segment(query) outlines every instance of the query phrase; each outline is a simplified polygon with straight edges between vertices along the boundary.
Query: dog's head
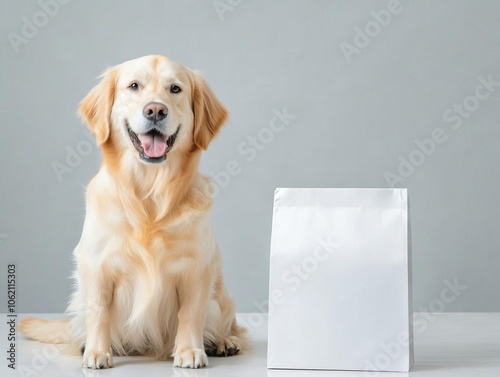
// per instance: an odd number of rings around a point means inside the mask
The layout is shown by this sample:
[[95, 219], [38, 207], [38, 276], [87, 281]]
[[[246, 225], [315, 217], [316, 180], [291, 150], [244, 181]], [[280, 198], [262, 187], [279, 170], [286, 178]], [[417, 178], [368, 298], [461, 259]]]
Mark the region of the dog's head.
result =
[[133, 153], [142, 163], [163, 163], [167, 158], [168, 154], [196, 149], [205, 149], [227, 119], [228, 112], [215, 96], [204, 80], [196, 73], [185, 67], [162, 56], [145, 56], [108, 69], [102, 76], [101, 82], [84, 98], [80, 105], [79, 111], [96, 137], [98, 145], [111, 144], [113, 153]]

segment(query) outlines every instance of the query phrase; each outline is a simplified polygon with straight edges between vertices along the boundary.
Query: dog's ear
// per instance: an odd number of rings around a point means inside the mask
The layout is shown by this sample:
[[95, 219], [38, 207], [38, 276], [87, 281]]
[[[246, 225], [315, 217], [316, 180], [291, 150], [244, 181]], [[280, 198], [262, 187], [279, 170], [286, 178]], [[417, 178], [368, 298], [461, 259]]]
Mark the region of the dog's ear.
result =
[[193, 90], [192, 95], [192, 104], [194, 116], [194, 142], [199, 148], [206, 149], [212, 139], [216, 136], [220, 129], [227, 119], [229, 114], [227, 110], [217, 98], [203, 78], [195, 72], [191, 72]]
[[111, 110], [114, 102], [117, 74], [116, 69], [112, 68], [102, 74], [100, 83], [96, 85], [80, 103], [79, 110], [80, 116], [84, 119], [95, 136], [98, 146], [106, 142], [110, 135], [111, 121]]

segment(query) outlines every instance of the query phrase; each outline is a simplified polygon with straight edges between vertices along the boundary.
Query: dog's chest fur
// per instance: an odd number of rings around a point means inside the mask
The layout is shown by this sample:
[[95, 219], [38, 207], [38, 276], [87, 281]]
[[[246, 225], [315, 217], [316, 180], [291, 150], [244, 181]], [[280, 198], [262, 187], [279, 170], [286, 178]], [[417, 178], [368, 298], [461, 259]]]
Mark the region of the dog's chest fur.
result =
[[[204, 274], [203, 270], [216, 255], [217, 246], [212, 235], [208, 212], [203, 210], [181, 211], [156, 219], [163, 214], [151, 210], [158, 207], [158, 202], [149, 197], [142, 200], [125, 192], [107, 177], [97, 178], [100, 195], [92, 195], [96, 202], [88, 202], [86, 219], [82, 239], [75, 252], [80, 265], [102, 263], [106, 272], [113, 280], [111, 314], [111, 334], [114, 347], [124, 346], [122, 352], [128, 352], [127, 348], [136, 349], [145, 344], [144, 338], [155, 345], [151, 349], [171, 349], [171, 334], [175, 334], [179, 306], [177, 289], [183, 274]], [[79, 288], [72, 300], [71, 307], [85, 307], [84, 293]], [[94, 217], [95, 208], [107, 216]], [[147, 349], [140, 349], [141, 353], [146, 353]]]

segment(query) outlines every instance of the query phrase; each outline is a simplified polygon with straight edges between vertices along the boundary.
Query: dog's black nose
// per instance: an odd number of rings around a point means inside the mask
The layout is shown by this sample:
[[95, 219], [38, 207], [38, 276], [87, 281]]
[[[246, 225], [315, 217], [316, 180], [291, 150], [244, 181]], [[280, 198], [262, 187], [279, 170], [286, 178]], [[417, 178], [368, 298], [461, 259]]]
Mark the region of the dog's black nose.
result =
[[168, 110], [166, 106], [160, 103], [156, 102], [149, 102], [144, 108], [143, 113], [146, 119], [150, 121], [157, 122], [162, 120], [165, 119], [168, 113]]

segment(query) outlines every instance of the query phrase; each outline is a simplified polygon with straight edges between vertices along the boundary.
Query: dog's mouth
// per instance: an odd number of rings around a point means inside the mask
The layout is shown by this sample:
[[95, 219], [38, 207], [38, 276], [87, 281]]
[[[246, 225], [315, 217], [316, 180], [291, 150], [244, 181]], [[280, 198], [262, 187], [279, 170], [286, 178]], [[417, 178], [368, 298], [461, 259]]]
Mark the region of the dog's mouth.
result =
[[127, 122], [127, 128], [131, 142], [139, 153], [139, 157], [145, 162], [156, 163], [162, 162], [166, 160], [167, 154], [172, 148], [178, 135], [180, 128], [180, 124], [175, 133], [169, 136], [162, 133], [158, 129], [153, 129], [143, 134], [137, 134], [129, 127]]

